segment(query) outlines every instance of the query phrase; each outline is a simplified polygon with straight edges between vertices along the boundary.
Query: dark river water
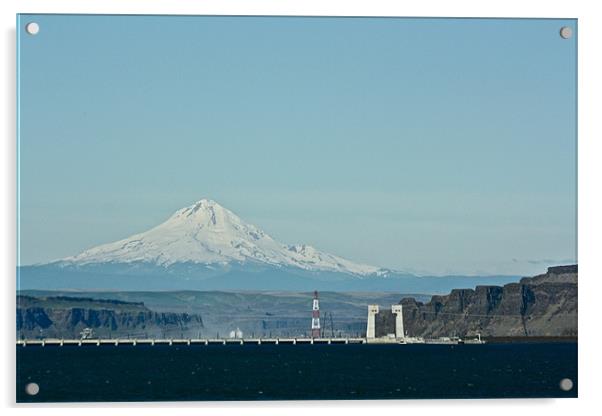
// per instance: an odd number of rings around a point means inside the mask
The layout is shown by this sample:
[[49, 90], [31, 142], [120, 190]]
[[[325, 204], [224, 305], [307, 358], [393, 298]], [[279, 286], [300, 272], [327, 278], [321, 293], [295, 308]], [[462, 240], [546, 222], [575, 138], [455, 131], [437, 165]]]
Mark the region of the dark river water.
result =
[[[577, 343], [521, 343], [514, 344], [458, 345], [283, 345], [108, 346], [17, 346], [17, 401], [22, 402], [130, 401], [280, 400], [479, 398], [522, 398], [577, 397]], [[573, 380], [573, 387], [569, 392], [560, 389], [560, 381], [566, 378]], [[35, 382], [39, 387], [39, 393], [33, 396], [26, 394], [26, 385]]]

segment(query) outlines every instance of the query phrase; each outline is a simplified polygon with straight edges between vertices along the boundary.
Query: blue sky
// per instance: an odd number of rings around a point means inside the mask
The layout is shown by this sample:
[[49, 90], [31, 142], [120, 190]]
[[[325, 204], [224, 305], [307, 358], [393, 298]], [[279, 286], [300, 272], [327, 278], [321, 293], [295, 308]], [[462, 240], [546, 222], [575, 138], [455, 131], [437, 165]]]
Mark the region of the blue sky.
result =
[[[576, 262], [576, 37], [566, 40], [558, 36], [561, 25], [577, 29], [575, 20], [522, 20], [351, 18], [279, 18], [22, 15], [19, 22], [20, 152], [20, 263], [29, 264], [72, 255], [97, 244], [114, 241], [159, 224], [174, 211], [204, 197], [215, 200], [284, 243], [306, 243], [356, 261], [422, 273], [529, 274], [543, 270], [548, 264]], [[22, 30], [29, 21], [39, 22], [40, 32], [34, 37]]]

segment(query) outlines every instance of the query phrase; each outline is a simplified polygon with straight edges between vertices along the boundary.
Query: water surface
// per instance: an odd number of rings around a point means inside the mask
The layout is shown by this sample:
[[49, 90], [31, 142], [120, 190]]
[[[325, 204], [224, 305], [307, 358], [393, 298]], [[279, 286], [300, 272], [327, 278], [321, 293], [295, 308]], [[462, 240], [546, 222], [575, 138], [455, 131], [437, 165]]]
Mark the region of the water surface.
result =
[[[18, 402], [233, 400], [380, 399], [577, 397], [577, 343], [532, 343], [526, 344], [447, 345], [276, 345], [110, 346], [17, 346], [17, 398]], [[41, 388], [37, 396], [27, 396], [25, 386], [31, 382], [37, 383]], [[574, 381], [573, 389], [567, 392], [560, 390], [559, 383], [565, 377]]]

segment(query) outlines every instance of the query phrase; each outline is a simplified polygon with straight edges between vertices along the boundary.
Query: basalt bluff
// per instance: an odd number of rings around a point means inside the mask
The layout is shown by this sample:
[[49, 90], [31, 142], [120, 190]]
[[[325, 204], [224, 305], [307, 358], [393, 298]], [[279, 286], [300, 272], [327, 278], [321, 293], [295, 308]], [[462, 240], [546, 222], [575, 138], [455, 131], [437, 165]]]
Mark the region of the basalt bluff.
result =
[[578, 266], [568, 266], [550, 267], [547, 273], [530, 278], [522, 278], [520, 282], [507, 284], [502, 287], [496, 286], [479, 286], [474, 289], [455, 289], [447, 296], [433, 296], [429, 302], [423, 303], [411, 298], [402, 299], [405, 329], [409, 335], [428, 337], [451, 336], [470, 336], [478, 333], [488, 337], [572, 336], [577, 336], [577, 296]]
[[97, 336], [108, 338], [112, 336], [119, 337], [131, 336], [144, 337], [178, 337], [183, 335], [194, 336], [203, 328], [203, 322], [200, 316], [195, 314], [151, 311], [142, 303], [126, 302], [114, 300], [59, 296], [37, 297], [18, 295], [17, 300], [16, 320], [18, 336], [26, 338], [80, 338], [80, 332], [85, 328], [91, 328]]

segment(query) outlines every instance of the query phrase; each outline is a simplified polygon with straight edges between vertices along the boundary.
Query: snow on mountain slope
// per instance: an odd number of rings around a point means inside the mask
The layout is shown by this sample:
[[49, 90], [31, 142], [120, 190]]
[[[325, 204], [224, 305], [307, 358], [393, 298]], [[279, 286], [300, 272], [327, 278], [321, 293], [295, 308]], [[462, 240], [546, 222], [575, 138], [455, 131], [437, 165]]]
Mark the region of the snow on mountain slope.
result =
[[81, 265], [101, 263], [125, 263], [144, 262], [166, 267], [180, 263], [193, 263], [205, 265], [226, 265], [234, 263], [247, 263], [262, 264], [280, 267], [292, 267], [310, 271], [340, 272], [360, 276], [376, 274], [384, 275], [387, 271], [372, 266], [354, 263], [348, 260], [329, 254], [321, 252], [311, 246], [303, 245], [286, 246], [276, 241], [260, 229], [250, 224], [246, 223], [233, 213], [211, 200], [203, 199], [191, 206], [178, 210], [165, 222], [146, 232], [115, 242], [98, 246], [85, 251], [78, 255], [60, 260], [63, 264]]

